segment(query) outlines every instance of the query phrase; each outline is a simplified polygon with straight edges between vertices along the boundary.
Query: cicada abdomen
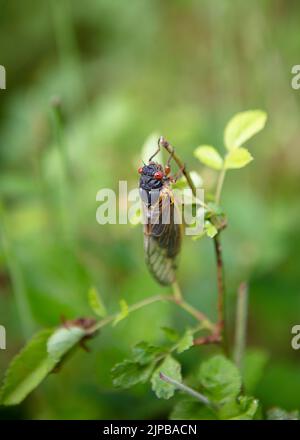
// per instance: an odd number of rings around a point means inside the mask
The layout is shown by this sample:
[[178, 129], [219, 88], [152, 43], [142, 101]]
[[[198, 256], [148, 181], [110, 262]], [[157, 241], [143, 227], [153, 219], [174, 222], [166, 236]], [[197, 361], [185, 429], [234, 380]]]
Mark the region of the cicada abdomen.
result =
[[140, 176], [140, 192], [142, 200], [144, 223], [144, 247], [147, 266], [154, 277], [161, 285], [168, 285], [174, 282], [176, 277], [176, 258], [180, 251], [182, 234], [179, 211], [170, 184], [170, 179], [168, 176], [170, 169], [168, 165], [164, 170], [160, 164], [153, 162], [149, 162], [149, 164], [139, 169]]

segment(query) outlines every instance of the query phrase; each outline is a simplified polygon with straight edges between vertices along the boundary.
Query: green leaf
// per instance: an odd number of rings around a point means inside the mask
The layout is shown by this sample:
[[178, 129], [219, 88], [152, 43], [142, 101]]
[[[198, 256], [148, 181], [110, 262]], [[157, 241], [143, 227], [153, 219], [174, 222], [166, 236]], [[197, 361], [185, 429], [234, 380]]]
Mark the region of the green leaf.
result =
[[288, 412], [282, 408], [274, 407], [267, 411], [267, 420], [299, 420], [299, 411], [295, 410], [295, 411]]
[[212, 410], [195, 399], [191, 397], [184, 397], [176, 404], [170, 416], [170, 420], [216, 420], [217, 416]]
[[133, 360], [138, 363], [142, 365], [148, 364], [164, 352], [164, 349], [161, 347], [150, 345], [149, 343], [142, 341], [134, 346], [133, 349]]
[[134, 346], [132, 350], [132, 358], [124, 360], [123, 362], [117, 364], [112, 370], [112, 376], [114, 385], [118, 387], [128, 388], [138, 383], [145, 383], [149, 379], [157, 361], [158, 356], [161, 356], [164, 351], [165, 350], [161, 347], [154, 346], [146, 342], [142, 341]]
[[3, 385], [1, 390], [0, 403], [4, 405], [14, 405], [19, 403], [46, 378], [46, 377], [78, 343], [86, 335], [85, 330], [77, 326], [65, 328], [60, 328], [54, 331], [50, 329], [43, 330], [34, 336], [14, 359], [7, 371]]
[[120, 303], [120, 307], [121, 311], [120, 312], [117, 316], [113, 322], [113, 326], [117, 325], [117, 324], [128, 316], [129, 312], [129, 310], [128, 305], [124, 299], [121, 299], [119, 305]]
[[263, 372], [268, 361], [269, 355], [265, 351], [258, 349], [248, 349], [245, 355], [243, 368], [242, 372], [243, 380], [244, 385], [247, 392], [252, 393], [256, 390], [255, 389], [263, 374]]
[[198, 160], [206, 165], [211, 168], [218, 170], [222, 169], [223, 165], [223, 160], [219, 153], [218, 152], [213, 146], [208, 145], [204, 145], [196, 148], [194, 152], [194, 155]]
[[205, 221], [204, 229], [206, 234], [209, 238], [213, 238], [218, 232], [217, 228], [209, 221]]
[[154, 367], [154, 364], [150, 364], [142, 365], [132, 360], [124, 360], [123, 362], [119, 363], [112, 369], [112, 373], [113, 383], [115, 387], [129, 388], [138, 383], [145, 383], [149, 379]]
[[241, 378], [237, 367], [228, 359], [221, 355], [218, 355], [211, 358], [201, 365], [199, 374], [200, 382], [208, 398], [214, 402], [223, 403], [231, 399], [236, 398], [240, 391], [241, 387]]
[[253, 160], [252, 156], [246, 148], [239, 148], [233, 150], [228, 153], [225, 159], [225, 169], [239, 169], [244, 167]]
[[259, 404], [258, 400], [252, 397], [244, 396], [240, 396], [238, 400], [239, 414], [228, 419], [231, 420], [252, 420], [257, 412], [258, 408], [259, 408]]
[[173, 358], [173, 357], [169, 355], [164, 360], [156, 369], [153, 374], [151, 379], [152, 389], [156, 394], [158, 398], [168, 399], [174, 395], [175, 389], [173, 385], [168, 383], [164, 381], [160, 378], [160, 373], [163, 373], [172, 378], [180, 382], [182, 381], [181, 372], [181, 367], [178, 361]]
[[187, 329], [183, 336], [180, 339], [177, 345], [177, 353], [181, 353], [187, 350], [192, 346], [193, 346], [193, 342], [194, 338], [193, 337], [193, 332], [190, 330], [192, 329]]
[[226, 148], [230, 151], [239, 147], [243, 144], [254, 135], [263, 129], [265, 125], [267, 118], [267, 114], [260, 110], [251, 110], [236, 114], [228, 123], [225, 129], [224, 136], [224, 141]]
[[85, 330], [77, 326], [72, 326], [70, 327], [62, 327], [56, 330], [50, 337], [47, 342], [47, 351], [50, 357], [50, 358], [54, 359], [58, 362], [74, 347], [80, 342], [85, 335]]
[[4, 405], [14, 405], [18, 404], [33, 390], [39, 385], [42, 381], [53, 369], [57, 363], [55, 359], [48, 356], [47, 349], [47, 341], [53, 332], [53, 329], [46, 329], [36, 334], [12, 361], [7, 371], [1, 391], [0, 403]]
[[89, 304], [94, 313], [100, 317], [103, 317], [107, 315], [107, 312], [104, 304], [96, 288], [92, 287], [91, 287], [88, 293], [88, 298]]
[[175, 342], [179, 340], [180, 336], [176, 330], [172, 328], [166, 327], [161, 327], [161, 328], [165, 335], [171, 342]]

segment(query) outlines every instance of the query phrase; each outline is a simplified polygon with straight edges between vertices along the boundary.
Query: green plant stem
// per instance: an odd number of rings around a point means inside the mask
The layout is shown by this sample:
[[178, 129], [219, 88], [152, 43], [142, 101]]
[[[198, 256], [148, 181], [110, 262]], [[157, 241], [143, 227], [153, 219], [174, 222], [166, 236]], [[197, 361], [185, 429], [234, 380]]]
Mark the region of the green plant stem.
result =
[[181, 289], [177, 281], [176, 280], [173, 284], [172, 282], [172, 286], [174, 298], [177, 301], [182, 301], [182, 294]]
[[193, 397], [198, 400], [202, 403], [208, 406], [213, 407], [213, 405], [211, 401], [205, 396], [195, 390], [180, 382], [176, 380], [161, 372], [160, 373], [159, 375], [161, 379], [162, 380], [172, 385], [177, 389]]
[[216, 204], [219, 204], [220, 202], [222, 190], [225, 178], [226, 173], [226, 169], [224, 168], [223, 167], [219, 175], [217, 183], [215, 199]]
[[[203, 328], [213, 331], [215, 331], [215, 326], [206, 316], [206, 315], [196, 309], [188, 303], [182, 300], [178, 300], [173, 297], [175, 296], [167, 295], [154, 295], [156, 296], [149, 297], [128, 307], [128, 313], [136, 311], [144, 307], [159, 301], [168, 301], [173, 303], [177, 305], [188, 313], [192, 316], [198, 321], [202, 323]], [[108, 316], [100, 321], [99, 321], [92, 327], [88, 330], [87, 334], [92, 334], [98, 330], [109, 324], [113, 322], [119, 314], [119, 312], [113, 314]]]
[[247, 319], [248, 305], [248, 285], [244, 282], [240, 284], [237, 295], [236, 321], [235, 332], [234, 360], [238, 368], [242, 369], [242, 365], [244, 354], [246, 342]]

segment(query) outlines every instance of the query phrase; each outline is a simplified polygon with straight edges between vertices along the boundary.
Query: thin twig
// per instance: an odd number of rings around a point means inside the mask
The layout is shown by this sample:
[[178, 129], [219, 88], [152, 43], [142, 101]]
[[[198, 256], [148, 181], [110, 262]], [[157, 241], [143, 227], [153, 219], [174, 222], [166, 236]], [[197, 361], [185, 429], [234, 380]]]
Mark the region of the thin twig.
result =
[[236, 318], [235, 335], [234, 360], [238, 368], [242, 368], [242, 365], [244, 354], [246, 342], [247, 318], [248, 306], [248, 284], [244, 282], [240, 284], [238, 291], [237, 298]]
[[[216, 329], [215, 326], [204, 313], [200, 312], [191, 305], [185, 301], [181, 299], [177, 299], [172, 295], [154, 295], [156, 296], [149, 297], [132, 305], [128, 307], [128, 313], [130, 313], [140, 309], [144, 307], [159, 301], [168, 301], [174, 303], [187, 312], [203, 325], [203, 329], [211, 330], [213, 333]], [[120, 313], [118, 312], [110, 315], [98, 322], [88, 330], [87, 334], [93, 334], [98, 330], [113, 322]]]
[[160, 371], [159, 375], [161, 379], [162, 380], [172, 385], [177, 389], [186, 393], [200, 401], [202, 403], [208, 406], [213, 407], [212, 403], [208, 398], [197, 391], [178, 381], [161, 372]]
[[182, 299], [182, 295], [180, 287], [177, 281], [174, 281], [172, 284], [173, 293], [175, 300], [180, 302]]
[[[189, 173], [187, 170], [185, 163], [181, 160], [177, 154], [176, 155], [175, 149], [165, 138], [161, 137], [160, 137], [159, 141], [159, 145], [166, 149], [171, 156], [172, 154], [172, 157], [185, 177], [190, 188], [194, 196], [195, 198], [196, 196], [197, 190]], [[197, 202], [203, 207], [207, 209], [208, 209], [207, 205], [202, 201], [197, 198]]]
[[222, 338], [223, 347], [225, 352], [227, 352], [227, 347], [225, 329], [225, 294], [224, 275], [224, 271], [222, 255], [222, 249], [219, 234], [218, 234], [213, 238], [214, 242], [216, 259], [217, 269], [217, 280], [218, 298], [217, 302], [218, 320], [218, 331]]
[[213, 344], [217, 344], [221, 342], [221, 337], [218, 331], [215, 333], [210, 335], [204, 336], [194, 339], [193, 344], [194, 345], [204, 345]]
[[[217, 274], [218, 296], [218, 332], [215, 336], [215, 339], [222, 339], [224, 351], [227, 352], [227, 347], [225, 331], [225, 292], [224, 273], [221, 244], [218, 233], [214, 238], [215, 251], [216, 255], [217, 267]], [[196, 188], [187, 170], [185, 165], [178, 156], [175, 151], [172, 145], [165, 139], [162, 136], [159, 141], [159, 145], [163, 147], [170, 153], [177, 164], [182, 171], [192, 192], [195, 197], [196, 195]], [[217, 187], [216, 196], [217, 204], [220, 200], [221, 192], [224, 181], [226, 171], [223, 169], [220, 174]], [[203, 206], [207, 207], [204, 203]]]

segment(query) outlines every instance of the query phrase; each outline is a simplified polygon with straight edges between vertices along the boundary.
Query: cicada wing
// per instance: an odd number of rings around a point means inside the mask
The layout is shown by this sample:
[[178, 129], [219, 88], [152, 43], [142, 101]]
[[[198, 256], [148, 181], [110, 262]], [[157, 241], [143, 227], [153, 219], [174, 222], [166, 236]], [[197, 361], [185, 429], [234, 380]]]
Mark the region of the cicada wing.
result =
[[145, 225], [145, 250], [146, 262], [150, 271], [153, 275], [160, 283], [165, 285], [170, 284], [175, 281], [176, 274], [175, 273], [177, 266], [176, 261], [176, 257], [180, 251], [182, 231], [178, 216], [179, 212], [172, 193], [167, 186], [160, 191], [159, 196], [155, 202], [148, 206], [147, 221]]
[[150, 272], [153, 276], [159, 283], [163, 285], [167, 285], [171, 284], [175, 281], [176, 277], [176, 269], [177, 267], [175, 258], [171, 258], [167, 256], [167, 249], [161, 247], [158, 242], [156, 238], [150, 235], [145, 234], [144, 241], [144, 246], [146, 263]]

